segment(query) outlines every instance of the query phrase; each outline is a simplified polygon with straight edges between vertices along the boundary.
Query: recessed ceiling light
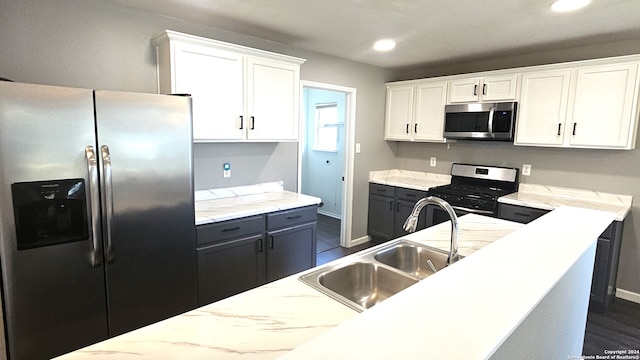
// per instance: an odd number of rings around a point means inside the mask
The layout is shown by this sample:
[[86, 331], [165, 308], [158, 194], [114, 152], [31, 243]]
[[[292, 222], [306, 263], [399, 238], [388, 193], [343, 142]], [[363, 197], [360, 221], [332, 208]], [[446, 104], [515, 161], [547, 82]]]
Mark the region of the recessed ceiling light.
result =
[[373, 46], [375, 50], [380, 51], [389, 51], [395, 48], [396, 44], [394, 40], [388, 39], [383, 39], [375, 42]]
[[584, 7], [588, 5], [592, 0], [558, 0], [553, 2], [551, 6], [551, 10], [558, 12], [567, 12], [579, 9]]

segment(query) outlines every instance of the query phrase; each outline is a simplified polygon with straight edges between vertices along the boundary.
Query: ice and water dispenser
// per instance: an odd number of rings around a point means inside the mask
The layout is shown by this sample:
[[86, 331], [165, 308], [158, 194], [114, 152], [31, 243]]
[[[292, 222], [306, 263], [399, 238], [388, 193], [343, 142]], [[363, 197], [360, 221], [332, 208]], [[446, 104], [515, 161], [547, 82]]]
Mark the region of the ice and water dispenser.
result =
[[86, 192], [84, 179], [65, 179], [42, 181], [13, 183], [11, 186], [12, 192], [18, 251], [76, 241], [86, 240], [89, 235], [88, 219], [86, 207]]

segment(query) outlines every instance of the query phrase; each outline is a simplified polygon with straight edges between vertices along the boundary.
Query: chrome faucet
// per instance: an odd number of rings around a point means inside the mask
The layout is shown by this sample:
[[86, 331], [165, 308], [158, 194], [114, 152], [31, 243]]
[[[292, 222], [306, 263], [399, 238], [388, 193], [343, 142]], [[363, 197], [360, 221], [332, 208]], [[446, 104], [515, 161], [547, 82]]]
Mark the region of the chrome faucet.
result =
[[405, 231], [411, 233], [416, 231], [418, 218], [421, 211], [425, 206], [430, 204], [439, 206], [441, 208], [449, 215], [451, 223], [451, 235], [449, 255], [447, 261], [447, 266], [459, 260], [458, 247], [458, 225], [457, 216], [450, 204], [440, 198], [432, 196], [427, 197], [423, 198], [416, 203], [410, 215], [405, 222], [403, 227]]

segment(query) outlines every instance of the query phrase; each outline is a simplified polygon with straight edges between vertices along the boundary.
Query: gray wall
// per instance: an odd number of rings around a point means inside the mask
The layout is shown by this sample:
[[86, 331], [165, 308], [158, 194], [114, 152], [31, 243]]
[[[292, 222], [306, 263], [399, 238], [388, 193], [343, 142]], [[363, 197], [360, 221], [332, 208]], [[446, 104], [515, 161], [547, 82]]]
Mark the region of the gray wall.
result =
[[[531, 176], [521, 178], [521, 182], [585, 189], [634, 196], [632, 211], [625, 221], [619, 267], [617, 287], [640, 294], [640, 149], [628, 151], [521, 147], [497, 143], [459, 142], [451, 144], [449, 149], [443, 144], [398, 143], [396, 150], [397, 168], [448, 174], [452, 162], [463, 162], [509, 166], [521, 168], [523, 163], [532, 164]], [[640, 53], [640, 38], [639, 40], [594, 45], [585, 47], [496, 59], [473, 63], [457, 64], [402, 73], [397, 79], [405, 79], [515, 67]], [[437, 168], [428, 167], [428, 159], [434, 155], [437, 159]]]
[[[157, 89], [155, 52], [150, 40], [166, 29], [178, 31], [265, 50], [306, 58], [307, 62], [301, 67], [301, 79], [349, 87], [357, 89], [356, 142], [361, 143], [362, 153], [356, 155], [354, 175], [354, 208], [352, 238], [366, 236], [367, 183], [369, 170], [390, 168], [393, 163], [395, 145], [383, 142], [383, 125], [385, 92], [384, 83], [393, 79], [394, 72], [330, 56], [287, 47], [281, 44], [167, 17], [92, 0], [0, 0], [0, 76], [22, 82], [112, 90], [156, 93]], [[290, 143], [284, 144], [196, 144], [194, 148], [196, 189], [247, 184], [283, 179], [288, 190], [297, 190], [297, 148]], [[232, 163], [232, 178], [223, 179], [221, 167], [224, 162]]]

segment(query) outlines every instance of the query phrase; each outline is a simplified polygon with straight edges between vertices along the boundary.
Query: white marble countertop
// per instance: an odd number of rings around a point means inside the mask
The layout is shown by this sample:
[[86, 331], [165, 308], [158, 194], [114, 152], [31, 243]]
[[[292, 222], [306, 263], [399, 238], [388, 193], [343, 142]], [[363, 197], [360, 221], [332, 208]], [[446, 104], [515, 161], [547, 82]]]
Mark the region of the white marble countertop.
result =
[[547, 210], [553, 210], [563, 206], [571, 206], [590, 209], [612, 212], [616, 214], [615, 220], [619, 221], [623, 221], [631, 209], [632, 201], [632, 196], [605, 193], [587, 190], [521, 183], [518, 192], [501, 197], [497, 200], [501, 203], [516, 205]]
[[200, 225], [249, 216], [312, 205], [317, 205], [321, 203], [321, 199], [315, 197], [283, 190], [283, 182], [273, 182], [254, 185], [214, 189], [195, 191], [195, 225]]
[[369, 172], [369, 182], [385, 185], [395, 186], [425, 191], [432, 187], [449, 184], [451, 180], [451, 176], [447, 175], [431, 173], [394, 169], [390, 170], [374, 171]]
[[[60, 359], [239, 359], [274, 359], [348, 320], [361, 315], [353, 310], [311, 288], [298, 280], [299, 273], [166, 320], [90, 346], [62, 356]], [[468, 256], [476, 250], [524, 226], [520, 224], [498, 219], [469, 214], [460, 218], [459, 248], [462, 255]], [[450, 226], [448, 222], [414, 233], [406, 238], [445, 250], [449, 249]], [[345, 257], [336, 261], [349, 260]]]

